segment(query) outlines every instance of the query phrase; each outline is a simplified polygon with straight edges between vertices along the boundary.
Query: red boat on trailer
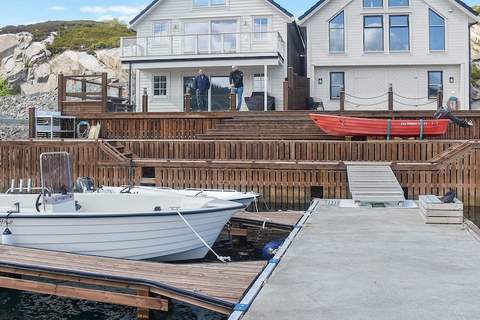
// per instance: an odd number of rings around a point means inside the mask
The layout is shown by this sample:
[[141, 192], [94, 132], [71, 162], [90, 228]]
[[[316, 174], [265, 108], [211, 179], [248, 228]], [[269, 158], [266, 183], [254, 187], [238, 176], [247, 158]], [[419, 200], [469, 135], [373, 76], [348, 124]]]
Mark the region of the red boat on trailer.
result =
[[430, 120], [410, 120], [406, 119], [402, 120], [359, 118], [319, 114], [310, 114], [310, 116], [317, 126], [326, 133], [333, 136], [351, 136], [355, 137], [376, 136], [401, 137], [432, 137], [444, 135], [447, 131], [450, 121], [446, 119]]

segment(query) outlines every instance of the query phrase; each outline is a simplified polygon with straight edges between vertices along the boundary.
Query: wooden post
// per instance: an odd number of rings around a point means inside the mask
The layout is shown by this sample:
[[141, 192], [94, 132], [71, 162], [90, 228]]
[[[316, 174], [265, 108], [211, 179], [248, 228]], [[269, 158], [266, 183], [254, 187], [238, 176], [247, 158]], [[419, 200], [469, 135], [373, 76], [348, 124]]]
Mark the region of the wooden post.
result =
[[191, 96], [189, 92], [187, 92], [184, 96], [184, 104], [185, 112], [190, 113], [188, 112], [192, 112], [191, 105]]
[[437, 107], [439, 108], [443, 107], [443, 97], [444, 99], [443, 91], [443, 87], [440, 87], [440, 88], [437, 93]]
[[103, 112], [107, 112], [108, 110], [108, 74], [106, 73], [102, 73], [102, 98]]
[[147, 88], [144, 88], [142, 99], [142, 112], [147, 113], [148, 113], [148, 93]]
[[87, 92], [87, 84], [86, 79], [82, 79], [81, 87], [82, 95], [82, 101], [85, 101], [87, 97], [86, 98]]
[[62, 115], [63, 113], [63, 103], [65, 100], [65, 91], [66, 89], [63, 72], [58, 75], [58, 110]]
[[237, 97], [236, 93], [231, 92], [230, 95], [230, 108], [231, 112], [236, 112], [237, 110]]
[[[140, 320], [149, 320], [150, 318], [150, 311], [151, 310], [147, 309], [138, 308], [137, 313], [137, 319]], [[137, 290], [137, 295], [143, 297], [148, 297], [150, 296], [150, 292], [148, 288], [144, 289], [141, 289]]]
[[123, 98], [123, 89], [125, 89], [121, 86], [119, 86], [118, 89], [118, 96], [119, 98]]
[[290, 110], [289, 103], [289, 81], [287, 77], [283, 83], [283, 95], [284, 101], [283, 99], [284, 105], [284, 111], [286, 111]]
[[36, 138], [36, 111], [35, 107], [30, 107], [29, 110], [29, 138], [32, 139]]
[[342, 86], [340, 93], [340, 112], [344, 112], [345, 110], [345, 88]]
[[388, 93], [388, 110], [389, 110], [391, 114], [391, 118], [393, 118], [394, 104], [393, 86], [393, 84], [389, 84]]

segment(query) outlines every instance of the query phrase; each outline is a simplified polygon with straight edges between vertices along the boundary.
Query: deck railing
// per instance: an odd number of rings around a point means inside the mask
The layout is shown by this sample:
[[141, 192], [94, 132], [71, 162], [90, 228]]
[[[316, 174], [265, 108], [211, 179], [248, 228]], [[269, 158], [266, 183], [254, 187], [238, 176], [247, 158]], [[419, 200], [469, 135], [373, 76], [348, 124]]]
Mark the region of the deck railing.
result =
[[126, 37], [121, 39], [121, 48], [122, 58], [167, 56], [192, 55], [246, 54], [249, 53], [280, 53], [284, 58], [286, 48], [285, 43], [281, 35], [277, 32], [244, 32], [240, 33], [227, 33], [193, 34], [144, 37]]

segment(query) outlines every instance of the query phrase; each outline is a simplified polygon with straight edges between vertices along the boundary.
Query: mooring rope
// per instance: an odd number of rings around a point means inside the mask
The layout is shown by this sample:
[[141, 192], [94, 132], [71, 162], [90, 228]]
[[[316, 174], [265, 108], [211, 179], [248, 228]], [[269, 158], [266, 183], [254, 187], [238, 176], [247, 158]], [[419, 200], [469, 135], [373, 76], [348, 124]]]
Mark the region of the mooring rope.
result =
[[411, 100], [420, 100], [429, 99], [429, 97], [428, 96], [422, 97], [409, 97], [403, 96], [399, 94], [394, 92], [394, 95], [404, 99]]
[[231, 257], [228, 256], [228, 257], [221, 256], [216, 253], [211, 246], [208, 245], [208, 244], [200, 235], [191, 225], [185, 218], [178, 209], [177, 212], [177, 213], [184, 222], [196, 236], [209, 250], [209, 251], [213, 253], [219, 261], [223, 263], [227, 263], [232, 261]]
[[434, 100], [421, 104], [410, 104], [404, 103], [394, 99], [394, 102], [399, 104], [401, 105], [414, 107], [418, 107], [430, 105], [430, 104], [438, 102], [436, 101], [438, 100]]
[[373, 103], [365, 104], [361, 104], [355, 103], [351, 101], [347, 100], [345, 100], [345, 103], [348, 103], [354, 106], [355, 107], [365, 107], [374, 106], [386, 103], [389, 101], [387, 100], [380, 101]]
[[387, 93], [384, 93], [378, 96], [370, 97], [362, 97], [356, 96], [346, 93], [344, 94], [347, 96], [355, 99], [364, 100], [371, 100], [381, 98], [388, 95], [388, 91]]

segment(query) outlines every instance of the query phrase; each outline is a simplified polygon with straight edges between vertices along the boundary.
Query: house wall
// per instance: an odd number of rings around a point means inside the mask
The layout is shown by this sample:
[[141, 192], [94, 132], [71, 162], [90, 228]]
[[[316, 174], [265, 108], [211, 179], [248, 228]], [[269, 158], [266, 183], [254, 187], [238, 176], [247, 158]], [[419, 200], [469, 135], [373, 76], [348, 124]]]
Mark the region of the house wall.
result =
[[[179, 112], [183, 111], [183, 99], [184, 77], [196, 76], [198, 69], [192, 68], [175, 68], [171, 69], [161, 69], [139, 70], [139, 84], [138, 86], [141, 93], [146, 87], [149, 98], [149, 112]], [[268, 73], [269, 77], [268, 90], [269, 95], [274, 96], [277, 110], [283, 110], [283, 88], [282, 84], [284, 79], [283, 72], [283, 66], [268, 66]], [[264, 67], [240, 67], [244, 73], [245, 97], [251, 96], [253, 89], [253, 77], [255, 73], [264, 73]], [[166, 97], [155, 97], [153, 94], [153, 75], [166, 75], [169, 79], [167, 89], [168, 93]], [[229, 76], [231, 68], [202, 68], [209, 77], [216, 76]], [[138, 111], [141, 111], [141, 95], [137, 99]], [[246, 110], [246, 104], [244, 103], [244, 110]], [[224, 107], [228, 108], [228, 105]]]
[[[449, 72], [455, 75], [455, 88], [445, 87], [446, 99], [453, 90], [462, 103], [462, 109], [469, 109], [469, 23], [473, 22], [463, 9], [458, 8], [453, 1], [445, 0], [410, 0], [409, 8], [388, 8], [388, 0], [384, 0], [384, 8], [378, 9], [363, 9], [362, 0], [342, 1], [330, 1], [314, 15], [306, 20], [302, 21], [302, 25], [307, 26], [308, 42], [308, 76], [316, 76], [311, 80], [312, 94], [331, 108], [339, 103], [330, 102], [324, 87], [329, 81], [329, 76], [325, 77], [325, 72], [331, 67], [338, 69], [344, 68], [346, 72], [347, 90], [357, 88], [363, 88], [362, 92], [365, 97], [369, 92], [384, 91], [390, 81], [397, 83], [399, 88], [406, 91], [407, 95], [412, 95], [419, 90], [424, 97], [426, 90], [426, 70], [445, 69], [444, 82], [447, 86]], [[405, 53], [389, 52], [388, 45], [389, 30], [388, 19], [389, 14], [408, 14], [410, 18], [410, 52]], [[363, 15], [384, 15], [384, 36], [385, 52], [377, 53], [365, 53], [363, 46]], [[428, 11], [430, 7], [444, 17], [446, 21], [446, 52], [429, 52], [429, 32]], [[345, 13], [345, 32], [346, 42], [345, 53], [329, 53], [329, 21], [343, 9]], [[320, 73], [325, 81], [323, 86], [319, 86], [318, 82]], [[397, 73], [389, 76], [388, 73]]]
[[[392, 84], [394, 92], [399, 95], [394, 95], [394, 110], [398, 111], [407, 110], [434, 110], [438, 107], [435, 99], [428, 99], [428, 71], [443, 71], [444, 93], [446, 102], [451, 95], [458, 97], [461, 87], [459, 82], [461, 71], [460, 65], [435, 65], [431, 66], [364, 66], [354, 67], [350, 66], [344, 67], [316, 67], [314, 89], [312, 95], [318, 101], [322, 101], [326, 110], [339, 110], [340, 106], [339, 100], [330, 100], [330, 72], [345, 72], [345, 90], [347, 94], [345, 109], [354, 111], [371, 110], [388, 110], [387, 96], [388, 86]], [[374, 99], [360, 99], [363, 98], [376, 97], [384, 95]], [[449, 77], [453, 77], [454, 83], [449, 82]], [[323, 79], [323, 84], [319, 84], [318, 79]], [[416, 99], [407, 99], [399, 96], [407, 97]]]

